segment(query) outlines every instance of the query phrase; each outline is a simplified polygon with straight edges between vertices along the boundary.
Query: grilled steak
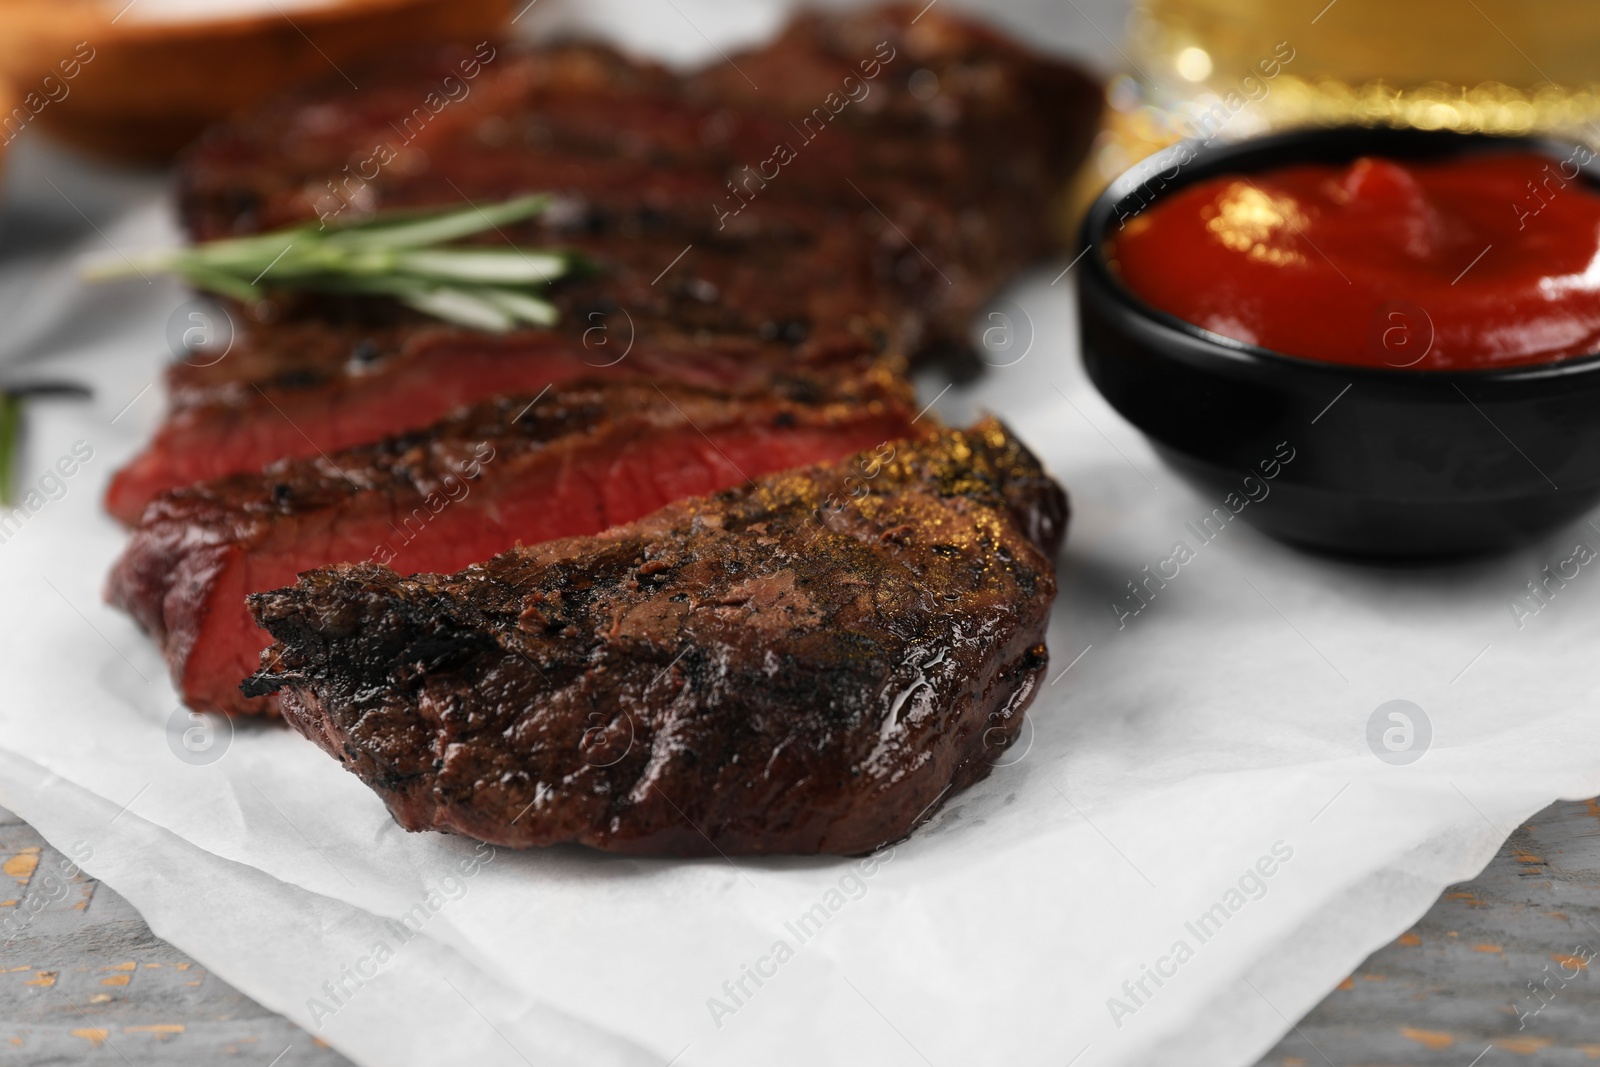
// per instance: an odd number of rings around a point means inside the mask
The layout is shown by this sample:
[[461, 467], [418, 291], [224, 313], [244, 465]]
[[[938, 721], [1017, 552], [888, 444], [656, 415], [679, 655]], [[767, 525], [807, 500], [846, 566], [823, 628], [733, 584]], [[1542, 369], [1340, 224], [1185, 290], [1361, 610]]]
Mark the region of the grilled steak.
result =
[[[881, 316], [892, 326], [892, 344], [911, 355], [966, 345], [969, 318], [1012, 273], [1052, 249], [1051, 208], [1086, 151], [1100, 110], [1100, 88], [1081, 73], [970, 23], [918, 5], [841, 15], [801, 15], [775, 43], [685, 79], [594, 46], [449, 48], [391, 59], [358, 75], [359, 93], [339, 78], [279, 100], [210, 131], [187, 156], [179, 174], [182, 216], [196, 239], [261, 230], [318, 217], [335, 221], [384, 207], [461, 204], [542, 189], [558, 196], [556, 210], [504, 236], [574, 246], [604, 266], [601, 294], [639, 319], [679, 328], [708, 301], [733, 330], [797, 321], [834, 329], [856, 316]], [[451, 99], [420, 107], [429, 92], [454, 85]], [[592, 303], [594, 286], [577, 285], [577, 305]], [[652, 284], [686, 247], [689, 261]], [[787, 276], [781, 284], [760, 284], [776, 268]]]
[[274, 101], [210, 131], [179, 167], [180, 213], [196, 238], [246, 233], [320, 217], [335, 222], [381, 208], [478, 202], [541, 189], [558, 198], [546, 215], [487, 239], [562, 245], [584, 253], [598, 272], [555, 285], [561, 327], [499, 339], [442, 327], [381, 298], [284, 300], [264, 322], [237, 308], [246, 329], [238, 350], [211, 368], [174, 371], [171, 416], [152, 445], [113, 481], [107, 508], [130, 524], [158, 491], [259, 466], [281, 456], [311, 456], [425, 426], [457, 405], [595, 372], [656, 377], [721, 388], [770, 379], [776, 366], [827, 367], [876, 355], [965, 351], [969, 319], [1000, 284], [1051, 247], [1050, 207], [1084, 153], [1099, 109], [1099, 89], [1079, 72], [937, 10], [898, 7], [842, 16], [801, 16], [775, 44], [735, 61], [768, 83], [760, 93], [725, 63], [686, 78], [594, 46], [447, 48], [389, 59], [359, 75], [357, 92], [342, 78]]
[[[175, 405], [150, 445], [114, 476], [107, 494], [106, 508], [125, 524], [135, 523], [154, 496], [169, 489], [240, 472], [253, 472], [280, 458], [322, 455], [429, 425], [457, 407], [504, 393], [535, 393], [548, 385], [593, 378], [676, 382], [743, 395], [767, 393], [813, 399], [858, 376], [875, 358], [864, 348], [818, 353], [813, 362], [794, 362], [789, 350], [750, 338], [702, 343], [684, 337], [675, 345], [636, 343], [628, 350], [626, 337], [594, 335], [594, 343], [550, 332], [527, 332], [504, 337], [438, 327], [372, 333], [358, 328], [303, 324], [295, 335], [300, 353], [289, 368], [266, 380], [232, 381], [215, 369], [176, 364], [169, 374]], [[258, 367], [275, 359], [246, 341], [240, 362]]]
[[341, 565], [303, 574], [296, 586], [250, 597], [253, 613], [277, 640], [245, 690], [255, 696], [279, 690], [286, 718], [378, 791], [405, 828], [451, 830], [511, 848], [575, 842], [607, 850], [645, 854], [860, 853], [908, 834], [942, 797], [985, 776], [997, 751], [1014, 739], [1047, 661], [1042, 641], [1055, 589], [1052, 560], [1065, 527], [1065, 497], [1001, 425], [990, 422], [923, 441], [891, 443], [834, 465], [775, 475], [713, 496], [686, 500], [600, 535], [519, 548], [454, 575], [405, 578], [375, 563]]
[[637, 518], [684, 496], [709, 493], [776, 470], [831, 460], [914, 433], [908, 392], [886, 374], [877, 400], [806, 405], [771, 397], [738, 399], [685, 387], [616, 382], [558, 387], [541, 396], [504, 397], [464, 410], [429, 429], [327, 456], [279, 462], [260, 474], [238, 475], [165, 494], [152, 503], [109, 579], [108, 600], [130, 612], [163, 646], [175, 682], [189, 708], [238, 714], [273, 713], [274, 701], [244, 697], [238, 688], [270, 641], [249, 616], [244, 595], [292, 582], [299, 572], [334, 563], [374, 559], [404, 573], [455, 570], [523, 543], [586, 534]]

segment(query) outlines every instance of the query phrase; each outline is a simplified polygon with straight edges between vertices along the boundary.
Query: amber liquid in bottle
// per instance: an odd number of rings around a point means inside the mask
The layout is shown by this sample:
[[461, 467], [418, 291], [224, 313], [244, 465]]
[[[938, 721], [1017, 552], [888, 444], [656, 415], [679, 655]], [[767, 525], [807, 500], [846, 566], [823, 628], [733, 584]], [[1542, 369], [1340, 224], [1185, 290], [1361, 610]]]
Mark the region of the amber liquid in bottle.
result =
[[1122, 50], [1126, 71], [1108, 84], [1109, 117], [1083, 185], [1095, 189], [1138, 159], [1181, 138], [1232, 140], [1295, 126], [1361, 123], [1508, 133], [1546, 132], [1600, 146], [1600, 0], [1138, 0]]

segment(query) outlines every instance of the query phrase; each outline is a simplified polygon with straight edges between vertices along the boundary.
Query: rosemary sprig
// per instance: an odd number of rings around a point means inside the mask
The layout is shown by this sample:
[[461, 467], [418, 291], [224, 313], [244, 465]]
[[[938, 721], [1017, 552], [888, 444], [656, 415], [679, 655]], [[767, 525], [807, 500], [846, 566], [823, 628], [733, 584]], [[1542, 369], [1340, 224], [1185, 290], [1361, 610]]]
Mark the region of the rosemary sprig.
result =
[[92, 389], [79, 383], [63, 381], [38, 381], [30, 383], [0, 386], [0, 506], [9, 507], [15, 503], [15, 470], [19, 451], [23, 417], [23, 401], [30, 397], [61, 397], [84, 399], [92, 397]]
[[452, 246], [448, 243], [538, 215], [551, 203], [547, 195], [530, 195], [495, 204], [448, 211], [400, 211], [379, 213], [350, 224], [297, 226], [248, 237], [221, 239], [90, 269], [88, 277], [104, 278], [151, 271], [174, 273], [197, 288], [244, 300], [257, 300], [273, 289], [384, 295], [432, 316], [464, 326], [499, 332], [525, 325], [550, 326], [557, 320], [557, 309], [538, 294], [546, 284], [583, 266], [576, 254], [518, 247]]
[[14, 474], [22, 414], [22, 398], [10, 392], [0, 392], [0, 506], [9, 506], [15, 501]]

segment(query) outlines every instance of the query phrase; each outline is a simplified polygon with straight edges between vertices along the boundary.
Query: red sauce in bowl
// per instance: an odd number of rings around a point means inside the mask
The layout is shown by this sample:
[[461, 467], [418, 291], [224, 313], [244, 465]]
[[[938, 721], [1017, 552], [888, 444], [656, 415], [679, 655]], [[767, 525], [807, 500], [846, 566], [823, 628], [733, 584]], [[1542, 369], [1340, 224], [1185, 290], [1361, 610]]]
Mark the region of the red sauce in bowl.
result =
[[1163, 197], [1124, 224], [1109, 246], [1113, 269], [1130, 289], [1153, 306], [1215, 333], [1281, 353], [1341, 364], [1438, 370], [1485, 369], [1554, 361], [1600, 352], [1600, 196], [1577, 176], [1592, 154], [1581, 147], [1565, 160], [1525, 151], [1485, 153], [1425, 164], [1364, 157], [1347, 166], [1303, 165], [1209, 179]]

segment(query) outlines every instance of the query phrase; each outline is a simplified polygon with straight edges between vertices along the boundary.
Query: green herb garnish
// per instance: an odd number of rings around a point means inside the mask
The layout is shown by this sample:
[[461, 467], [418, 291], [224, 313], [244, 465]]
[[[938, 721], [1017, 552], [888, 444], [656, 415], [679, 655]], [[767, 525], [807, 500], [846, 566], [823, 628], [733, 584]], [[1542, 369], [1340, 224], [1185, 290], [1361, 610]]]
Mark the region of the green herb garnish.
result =
[[22, 397], [9, 392], [0, 392], [0, 506], [10, 506], [14, 501], [14, 471], [22, 417]]
[[93, 396], [92, 390], [85, 385], [68, 381], [49, 380], [14, 384], [0, 387], [0, 506], [9, 506], [15, 503], [15, 469], [18, 458], [24, 413], [24, 400], [34, 397], [88, 399]]
[[546, 284], [574, 271], [582, 262], [575, 254], [549, 250], [483, 246], [448, 246], [452, 242], [533, 217], [549, 207], [548, 195], [531, 195], [492, 205], [448, 211], [402, 211], [379, 213], [354, 223], [298, 226], [247, 237], [220, 239], [92, 269], [87, 275], [102, 278], [154, 270], [175, 274], [200, 289], [243, 300], [257, 300], [273, 289], [389, 296], [423, 313], [460, 325], [499, 332], [522, 326], [550, 326], [557, 320], [557, 308], [539, 295]]

